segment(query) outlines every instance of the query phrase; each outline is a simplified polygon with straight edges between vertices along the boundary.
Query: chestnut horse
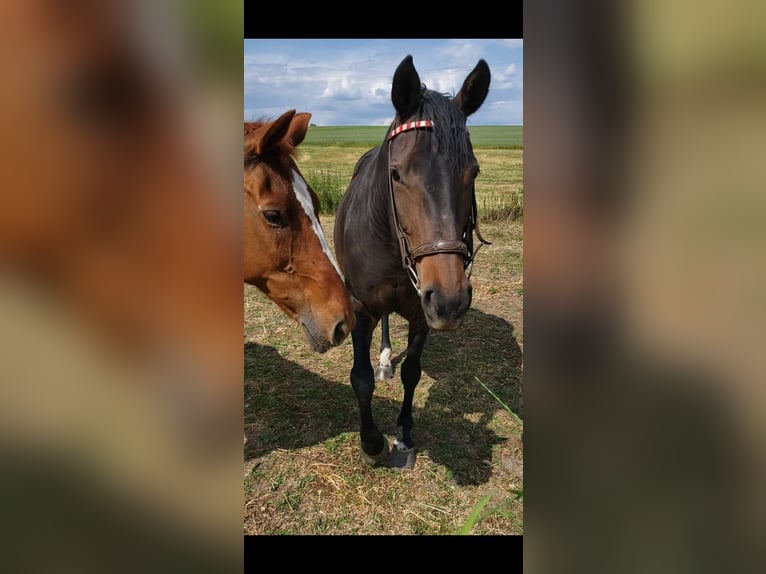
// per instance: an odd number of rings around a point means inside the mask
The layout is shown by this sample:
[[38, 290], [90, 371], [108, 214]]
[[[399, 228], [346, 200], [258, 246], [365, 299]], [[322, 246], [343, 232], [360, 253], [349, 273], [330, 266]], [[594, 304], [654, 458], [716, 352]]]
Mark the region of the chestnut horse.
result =
[[306, 338], [316, 352], [323, 353], [342, 342], [354, 326], [355, 319], [352, 305], [337, 264], [329, 248], [319, 221], [318, 198], [297, 167], [294, 157], [296, 147], [304, 140], [311, 115], [290, 110], [273, 121], [246, 122], [244, 126], [244, 281], [260, 289], [290, 317], [300, 325]]
[[361, 454], [370, 465], [386, 459], [389, 445], [374, 421], [371, 408], [375, 379], [370, 359], [370, 343], [376, 325], [384, 318], [384, 347], [387, 336], [387, 315], [395, 311], [409, 322], [408, 347], [401, 371], [404, 396], [397, 424], [396, 449], [389, 465], [409, 467], [414, 463], [412, 405], [414, 392], [421, 375], [421, 355], [429, 330], [452, 330], [458, 328], [471, 304], [472, 292], [467, 270], [474, 260], [473, 233], [485, 244], [477, 229], [474, 181], [479, 172], [465, 120], [483, 104], [489, 89], [490, 69], [484, 60], [479, 61], [454, 98], [424, 88], [410, 56], [405, 57], [393, 75], [391, 97], [396, 113], [382, 144], [363, 154], [355, 167], [351, 182], [339, 205], [335, 229], [335, 248], [350, 293], [355, 300], [356, 326], [352, 333], [354, 360], [350, 378], [359, 405]]

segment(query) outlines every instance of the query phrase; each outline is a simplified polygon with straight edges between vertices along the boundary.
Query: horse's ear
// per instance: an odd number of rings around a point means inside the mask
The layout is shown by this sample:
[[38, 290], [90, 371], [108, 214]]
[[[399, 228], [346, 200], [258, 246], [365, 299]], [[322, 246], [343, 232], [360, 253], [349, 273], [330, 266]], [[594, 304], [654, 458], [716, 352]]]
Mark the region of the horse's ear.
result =
[[295, 115], [295, 110], [293, 109], [284, 113], [276, 120], [269, 124], [267, 129], [262, 132], [259, 129], [255, 134], [252, 143], [252, 150], [256, 155], [260, 155], [271, 146], [282, 140], [288, 132], [292, 120]]
[[395, 71], [392, 84], [391, 97], [394, 107], [399, 117], [403, 120], [409, 117], [416, 109], [420, 99], [421, 89], [421, 82], [418, 74], [414, 66], [412, 56], [409, 55], [404, 58]]
[[312, 115], [311, 113], [304, 112], [298, 113], [293, 117], [286, 137], [293, 147], [297, 147], [304, 139], [308, 129], [310, 119]]
[[490, 70], [488, 65], [485, 60], [481, 59], [473, 70], [466, 78], [458, 94], [455, 96], [454, 101], [459, 108], [468, 116], [475, 112], [483, 103], [488, 93], [490, 82]]

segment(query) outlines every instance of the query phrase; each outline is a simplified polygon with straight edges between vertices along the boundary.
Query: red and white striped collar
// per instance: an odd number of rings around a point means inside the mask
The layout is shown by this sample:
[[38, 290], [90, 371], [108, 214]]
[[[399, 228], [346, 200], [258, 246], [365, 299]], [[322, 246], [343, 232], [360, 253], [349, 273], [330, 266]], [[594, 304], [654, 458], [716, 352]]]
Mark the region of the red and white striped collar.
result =
[[389, 140], [393, 139], [395, 136], [404, 131], [421, 128], [432, 128], [434, 123], [430, 120], [419, 120], [415, 121], [407, 122], [398, 126], [393, 130], [391, 132], [388, 137]]

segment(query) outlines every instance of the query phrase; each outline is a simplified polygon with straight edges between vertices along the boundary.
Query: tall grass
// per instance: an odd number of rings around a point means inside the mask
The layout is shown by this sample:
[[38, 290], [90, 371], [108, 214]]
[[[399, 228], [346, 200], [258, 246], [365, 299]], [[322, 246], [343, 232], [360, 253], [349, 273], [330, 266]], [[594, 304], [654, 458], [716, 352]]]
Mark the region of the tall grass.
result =
[[[515, 220], [523, 216], [523, 191], [519, 189], [508, 192], [500, 191], [477, 192], [477, 205], [479, 221], [498, 221]], [[348, 179], [339, 173], [326, 170], [311, 170], [304, 173], [306, 180], [316, 193], [319, 199], [321, 214], [335, 214], [340, 199], [348, 186]]]
[[[520, 146], [522, 133], [521, 126], [478, 126], [471, 128], [471, 135], [477, 159], [481, 167], [481, 173], [476, 182], [477, 209], [480, 222], [501, 222], [517, 220], [523, 217], [523, 150]], [[337, 206], [351, 179], [354, 167], [360, 157], [379, 142], [385, 131], [385, 127], [375, 126], [343, 127], [312, 128], [309, 132], [314, 138], [307, 137], [299, 149], [299, 163], [302, 172], [319, 196], [322, 213], [330, 215], [335, 213]], [[513, 149], [518, 144], [520, 149]]]
[[520, 190], [514, 190], [507, 192], [477, 193], [477, 205], [478, 217], [480, 221], [497, 221], [514, 220], [523, 217], [523, 192]]
[[305, 175], [307, 183], [314, 189], [318, 197], [320, 206], [320, 213], [327, 214], [335, 214], [340, 200], [347, 186], [348, 182], [339, 174], [331, 172], [327, 170], [309, 171]]

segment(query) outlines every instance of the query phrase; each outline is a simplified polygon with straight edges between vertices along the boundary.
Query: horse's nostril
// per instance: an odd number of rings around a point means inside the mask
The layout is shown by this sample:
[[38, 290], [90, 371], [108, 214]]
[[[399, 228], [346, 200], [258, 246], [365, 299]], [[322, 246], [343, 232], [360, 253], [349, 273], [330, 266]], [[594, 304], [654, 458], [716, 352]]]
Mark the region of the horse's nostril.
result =
[[339, 321], [336, 326], [333, 333], [333, 343], [338, 346], [345, 338], [348, 332], [345, 325], [344, 321]]
[[430, 305], [433, 298], [434, 293], [434, 289], [426, 289], [422, 291], [422, 293], [423, 303], [426, 305]]

